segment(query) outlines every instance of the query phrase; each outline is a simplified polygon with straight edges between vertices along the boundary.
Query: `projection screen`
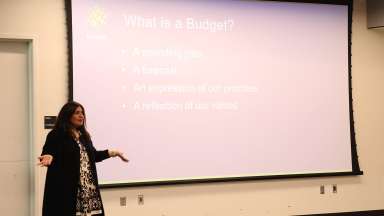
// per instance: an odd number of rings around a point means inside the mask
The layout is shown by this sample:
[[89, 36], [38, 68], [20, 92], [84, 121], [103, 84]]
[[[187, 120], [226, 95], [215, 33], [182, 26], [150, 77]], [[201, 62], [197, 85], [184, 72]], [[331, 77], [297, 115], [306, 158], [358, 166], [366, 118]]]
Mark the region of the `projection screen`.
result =
[[131, 159], [127, 165], [116, 159], [110, 159], [97, 164], [100, 182], [105, 186], [112, 186], [234, 180], [281, 177], [329, 175], [351, 175], [361, 173], [357, 161], [354, 137], [350, 80], [350, 6], [346, 4], [331, 4], [265, 1], [197, 0], [184, 1], [179, 0], [74, 0], [66, 2], [69, 15], [70, 77], [70, 98], [84, 105], [87, 116], [87, 126], [96, 149], [120, 149]]

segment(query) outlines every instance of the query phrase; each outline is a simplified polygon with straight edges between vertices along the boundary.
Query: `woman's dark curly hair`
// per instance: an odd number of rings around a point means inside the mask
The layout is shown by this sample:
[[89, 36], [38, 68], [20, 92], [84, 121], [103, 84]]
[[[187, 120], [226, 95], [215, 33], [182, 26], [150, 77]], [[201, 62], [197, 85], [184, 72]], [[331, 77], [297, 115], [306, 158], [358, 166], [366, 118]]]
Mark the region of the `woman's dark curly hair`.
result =
[[78, 107], [81, 107], [83, 112], [84, 118], [83, 125], [76, 129], [80, 131], [81, 132], [81, 136], [83, 136], [86, 141], [89, 142], [91, 141], [90, 135], [86, 129], [86, 119], [85, 110], [83, 106], [79, 103], [74, 101], [70, 101], [65, 104], [61, 109], [59, 113], [53, 130], [55, 130], [63, 132], [71, 136], [73, 136], [72, 128], [73, 129], [74, 129], [73, 125], [72, 125], [70, 120], [72, 116], [75, 112]]

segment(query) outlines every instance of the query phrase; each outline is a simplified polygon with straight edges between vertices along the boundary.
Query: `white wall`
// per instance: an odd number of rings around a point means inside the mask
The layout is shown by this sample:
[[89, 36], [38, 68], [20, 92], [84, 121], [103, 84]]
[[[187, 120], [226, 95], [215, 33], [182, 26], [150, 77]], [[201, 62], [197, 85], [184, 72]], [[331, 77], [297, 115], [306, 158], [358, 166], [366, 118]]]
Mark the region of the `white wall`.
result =
[[[34, 63], [37, 65], [31, 66], [35, 69], [31, 75], [34, 79], [33, 87], [34, 101], [34, 132], [32, 141], [35, 145], [35, 159], [40, 154], [42, 146], [45, 140], [45, 136], [47, 132], [43, 128], [43, 115], [56, 115], [59, 109], [66, 100], [67, 90], [67, 62], [65, 14], [63, 1], [49, 0], [0, 0], [0, 38], [14, 37], [32, 39], [34, 52]], [[31, 177], [35, 177], [35, 189], [37, 193], [33, 194], [38, 204], [36, 208], [36, 215], [41, 215], [41, 206], [45, 174], [45, 170], [36, 167], [36, 175]], [[8, 151], [4, 144], [3, 151]]]
[[[382, 154], [384, 148], [382, 135], [384, 130], [384, 63], [384, 31], [366, 30], [366, 23], [365, 0], [355, 0], [352, 44], [352, 69], [355, 123], [360, 165], [365, 174], [357, 177], [336, 177], [242, 182], [147, 187], [133, 188], [105, 189], [101, 191], [107, 215], [121, 215], [188, 216], [283, 215], [380, 209], [384, 209], [384, 158]], [[37, 157], [43, 144], [47, 131], [43, 129], [43, 115], [55, 115], [66, 100], [67, 94], [67, 49], [64, 4], [63, 0], [0, 0], [0, 35], [32, 35], [37, 38], [37, 62], [35, 86], [35, 130], [34, 139]], [[41, 203], [45, 171], [38, 169], [36, 187], [38, 204], [37, 209], [40, 216]], [[127, 196], [127, 207], [119, 207], [119, 196]], [[144, 194], [145, 205], [137, 205], [137, 194]], [[331, 194], [331, 184], [338, 184], [338, 194]], [[326, 185], [326, 192], [323, 196], [319, 194], [319, 188], [322, 184]]]

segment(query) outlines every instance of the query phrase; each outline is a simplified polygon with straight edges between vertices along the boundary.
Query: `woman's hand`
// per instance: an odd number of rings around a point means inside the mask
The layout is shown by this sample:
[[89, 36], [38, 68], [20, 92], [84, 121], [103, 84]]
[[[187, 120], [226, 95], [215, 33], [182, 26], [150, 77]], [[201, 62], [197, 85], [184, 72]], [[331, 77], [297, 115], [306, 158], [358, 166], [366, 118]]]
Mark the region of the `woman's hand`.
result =
[[110, 157], [119, 157], [122, 161], [126, 162], [130, 161], [124, 156], [123, 157], [123, 153], [119, 151], [115, 150], [108, 150], [108, 153]]
[[47, 167], [52, 163], [53, 157], [52, 155], [47, 154], [45, 155], [39, 156], [38, 158], [40, 162], [36, 165], [42, 166], [41, 167], [45, 166]]

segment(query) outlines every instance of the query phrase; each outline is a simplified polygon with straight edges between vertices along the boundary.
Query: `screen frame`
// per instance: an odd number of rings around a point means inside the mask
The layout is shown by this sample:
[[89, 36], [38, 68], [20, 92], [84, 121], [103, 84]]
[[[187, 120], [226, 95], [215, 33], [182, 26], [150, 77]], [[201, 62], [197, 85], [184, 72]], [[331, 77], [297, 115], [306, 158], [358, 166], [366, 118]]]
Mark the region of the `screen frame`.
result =
[[[348, 172], [311, 173], [279, 175], [257, 176], [226, 177], [214, 178], [185, 179], [179, 180], [172, 180], [140, 182], [106, 183], [100, 183], [100, 188], [131, 187], [145, 186], [166, 185], [187, 184], [220, 182], [243, 181], [265, 180], [272, 179], [312, 178], [317, 177], [347, 176], [358, 176], [364, 174], [359, 165], [357, 150], [357, 145], [355, 136], [355, 132], [353, 110], [352, 83], [351, 68], [352, 68], [351, 61], [351, 47], [352, 25], [353, 2], [346, 0], [263, 0], [267, 1], [292, 2], [301, 3], [330, 4], [337, 5], [346, 5], [348, 8], [348, 71], [349, 105], [350, 133], [351, 141], [352, 171]], [[65, 0], [66, 23], [67, 29], [68, 69], [68, 101], [73, 101], [73, 65], [72, 20], [72, 4], [71, 0]], [[246, 0], [249, 1], [259, 1], [257, 0]]]

